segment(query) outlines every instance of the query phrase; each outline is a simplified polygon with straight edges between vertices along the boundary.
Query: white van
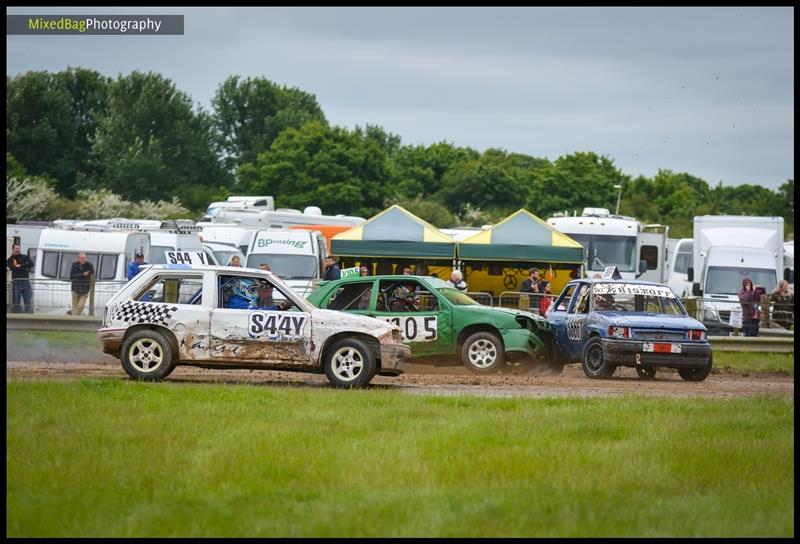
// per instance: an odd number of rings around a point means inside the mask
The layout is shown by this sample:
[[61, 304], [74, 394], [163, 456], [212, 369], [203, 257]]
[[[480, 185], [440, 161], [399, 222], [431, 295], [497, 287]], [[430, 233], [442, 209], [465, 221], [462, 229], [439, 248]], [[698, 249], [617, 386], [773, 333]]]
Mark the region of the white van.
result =
[[201, 221], [210, 221], [216, 210], [222, 208], [249, 209], [266, 210], [274, 210], [274, 200], [272, 196], [230, 196], [226, 201], [212, 202], [208, 207]]
[[93, 227], [43, 228], [38, 245], [39, 258], [35, 264], [32, 286], [34, 312], [64, 314], [71, 308], [71, 281], [69, 275], [72, 264], [76, 261], [80, 251], [86, 253], [87, 261], [93, 265], [95, 273], [94, 309], [103, 308], [105, 304], [127, 281], [126, 274], [127, 264], [132, 261], [136, 252], [141, 252], [147, 256], [150, 252], [150, 234], [143, 232], [117, 231], [112, 232]]
[[258, 229], [252, 228], [245, 228], [233, 225], [224, 224], [222, 225], [203, 225], [200, 235], [203, 243], [217, 243], [231, 245], [237, 248], [245, 255], [247, 255], [249, 248]]
[[688, 280], [688, 270], [692, 265], [692, 256], [694, 240], [691, 238], [683, 238], [674, 241], [674, 245], [669, 253], [668, 270], [669, 275], [668, 280], [668, 285], [677, 296], [681, 298], [685, 298], [691, 295], [692, 287], [692, 282]]
[[311, 231], [287, 229], [264, 229], [256, 232], [248, 251], [246, 268], [258, 268], [263, 263], [267, 263], [271, 271], [285, 281], [296, 291], [306, 298], [324, 274], [324, 260], [327, 255], [326, 239], [317, 231]]

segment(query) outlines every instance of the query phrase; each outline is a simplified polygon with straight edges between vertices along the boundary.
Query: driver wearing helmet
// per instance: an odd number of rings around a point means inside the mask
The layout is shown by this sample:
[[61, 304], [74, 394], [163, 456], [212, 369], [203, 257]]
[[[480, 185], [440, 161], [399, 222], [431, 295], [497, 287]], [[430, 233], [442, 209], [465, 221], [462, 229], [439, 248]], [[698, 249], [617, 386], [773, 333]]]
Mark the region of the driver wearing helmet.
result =
[[405, 285], [398, 285], [392, 289], [389, 295], [389, 307], [390, 311], [401, 312], [407, 312], [418, 311], [418, 303], [419, 299], [415, 292], [410, 289]]
[[259, 288], [255, 279], [251, 278], [232, 278], [223, 285], [223, 291], [227, 290], [230, 294], [224, 308], [233, 309], [255, 309], [273, 311], [283, 311], [288, 309], [293, 305], [292, 301], [288, 299], [280, 305], [259, 306]]

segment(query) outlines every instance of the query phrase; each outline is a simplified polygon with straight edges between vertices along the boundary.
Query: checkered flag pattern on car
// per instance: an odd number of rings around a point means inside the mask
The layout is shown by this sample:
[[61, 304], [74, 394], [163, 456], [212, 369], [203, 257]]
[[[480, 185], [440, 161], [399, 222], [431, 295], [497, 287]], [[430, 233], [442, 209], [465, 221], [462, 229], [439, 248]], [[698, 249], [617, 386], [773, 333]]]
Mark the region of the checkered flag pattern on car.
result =
[[144, 303], [131, 301], [127, 301], [115, 309], [112, 319], [128, 322], [137, 323], [152, 323], [166, 325], [172, 314], [178, 309], [177, 307], [158, 304]]

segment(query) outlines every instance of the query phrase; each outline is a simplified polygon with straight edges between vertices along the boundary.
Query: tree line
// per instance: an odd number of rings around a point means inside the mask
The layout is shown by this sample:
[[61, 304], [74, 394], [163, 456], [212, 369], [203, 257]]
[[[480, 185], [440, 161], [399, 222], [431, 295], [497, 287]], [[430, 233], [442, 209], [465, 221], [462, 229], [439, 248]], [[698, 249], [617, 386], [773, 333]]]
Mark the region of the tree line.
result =
[[672, 237], [691, 236], [692, 217], [703, 214], [779, 215], [785, 218], [788, 233], [793, 231], [793, 179], [786, 180], [776, 192], [756, 182], [734, 187], [710, 184], [691, 174], [662, 169], [653, 177], [626, 175], [609, 157], [582, 150], [552, 160], [498, 149], [479, 151], [444, 141], [427, 146], [402, 144], [401, 137], [373, 124], [349, 129], [331, 125], [313, 94], [259, 77], [231, 76], [219, 85], [208, 112], [169, 79], [157, 73], [134, 72], [113, 78], [80, 67], [54, 73], [41, 71], [7, 77], [7, 187], [10, 179], [51, 191], [54, 204], [32, 213], [46, 219], [107, 210], [97, 204], [88, 209], [84, 202], [125, 203], [139, 214], [169, 213], [197, 217], [210, 202], [235, 194], [270, 194], [280, 207], [320, 206], [325, 213], [370, 216], [396, 202], [438, 227], [468, 226], [492, 223], [523, 207], [544, 219], [556, 212], [578, 212], [584, 207], [616, 208], [617, 185], [623, 185], [620, 212], [646, 222], [670, 225]]

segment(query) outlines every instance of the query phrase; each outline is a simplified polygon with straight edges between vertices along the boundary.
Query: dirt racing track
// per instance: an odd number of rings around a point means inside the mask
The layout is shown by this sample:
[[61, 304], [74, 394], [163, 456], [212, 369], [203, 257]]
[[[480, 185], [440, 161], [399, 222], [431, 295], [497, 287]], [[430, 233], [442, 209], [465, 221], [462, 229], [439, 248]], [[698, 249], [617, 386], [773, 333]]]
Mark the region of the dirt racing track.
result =
[[[723, 369], [715, 369], [704, 382], [686, 382], [672, 369], [660, 369], [655, 380], [640, 380], [633, 368], [619, 368], [611, 379], [591, 380], [585, 376], [578, 365], [568, 365], [560, 376], [503, 375], [477, 376], [460, 367], [434, 367], [412, 364], [401, 377], [375, 377], [369, 387], [392, 390], [409, 394], [468, 395], [495, 397], [542, 397], [630, 395], [725, 398], [766, 394], [794, 397], [794, 379], [792, 375], [777, 373], [736, 372]], [[174, 383], [244, 383], [268, 387], [287, 387], [329, 388], [325, 375], [277, 371], [253, 370], [213, 370], [182, 366], [178, 366], [167, 380]], [[129, 380], [119, 362], [110, 358], [100, 361], [82, 362], [7, 361], [7, 380], [20, 379], [68, 379], [101, 377]]]

